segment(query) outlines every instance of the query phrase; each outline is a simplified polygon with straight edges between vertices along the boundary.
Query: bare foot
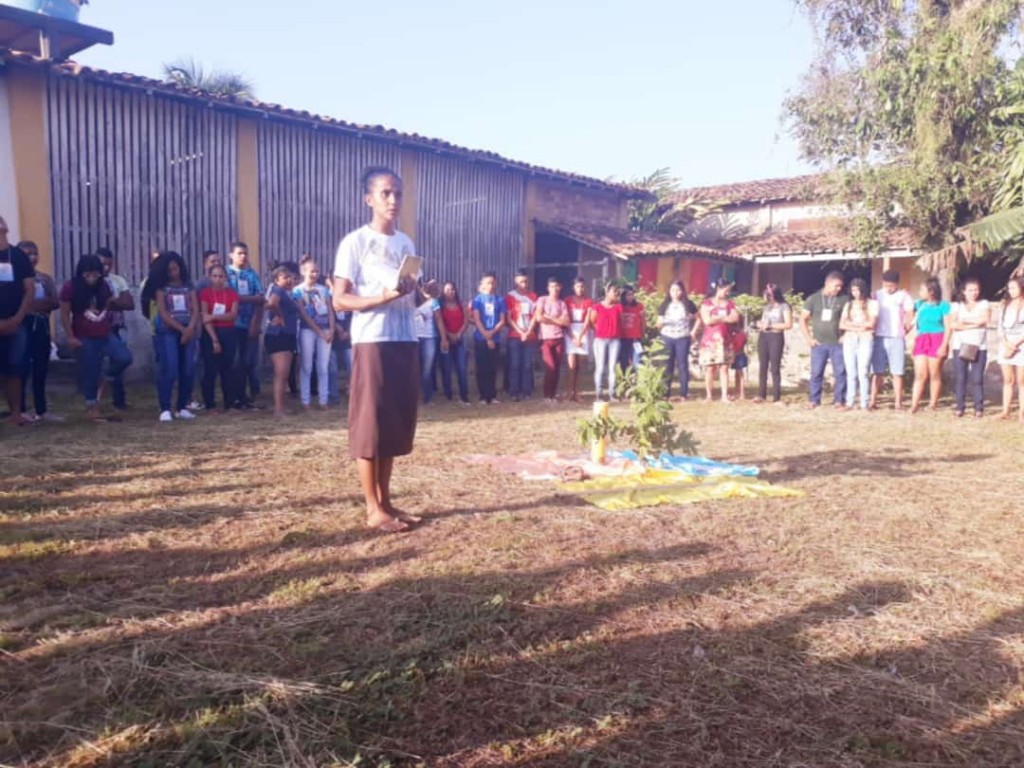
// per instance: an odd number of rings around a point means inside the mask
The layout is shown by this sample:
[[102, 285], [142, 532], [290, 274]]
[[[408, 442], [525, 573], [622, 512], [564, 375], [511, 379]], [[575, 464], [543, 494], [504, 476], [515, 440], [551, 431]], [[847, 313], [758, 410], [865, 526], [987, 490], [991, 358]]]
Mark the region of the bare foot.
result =
[[1004, 410], [998, 415], [998, 419], [1004, 421], [1009, 420], [1010, 414], [1008, 410]]
[[410, 524], [417, 524], [422, 522], [423, 518], [403, 511], [393, 506], [389, 505], [386, 509], [390, 515], [403, 523]]
[[368, 514], [367, 523], [367, 527], [387, 533], [395, 533], [408, 530], [409, 526], [405, 523], [393, 517], [383, 510], [376, 510]]

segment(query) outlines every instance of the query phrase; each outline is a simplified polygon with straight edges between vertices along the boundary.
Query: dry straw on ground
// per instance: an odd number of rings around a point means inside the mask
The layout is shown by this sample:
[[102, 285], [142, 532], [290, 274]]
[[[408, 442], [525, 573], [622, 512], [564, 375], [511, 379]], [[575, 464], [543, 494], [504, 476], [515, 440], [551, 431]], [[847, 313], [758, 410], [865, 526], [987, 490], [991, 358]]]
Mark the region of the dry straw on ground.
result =
[[398, 464], [396, 490], [405, 506], [430, 518], [418, 532], [388, 537], [363, 530], [358, 486], [345, 459], [340, 414], [276, 422], [262, 413], [159, 426], [146, 409], [119, 425], [68, 424], [0, 434], [6, 448], [0, 478], [0, 763], [27, 765], [758, 766], [1024, 766], [1024, 551], [1021, 516], [1023, 428], [991, 419], [956, 421], [949, 415], [842, 414], [765, 406], [684, 404], [675, 410], [713, 458], [762, 465], [769, 480], [804, 489], [806, 497], [602, 513], [544, 484], [524, 483], [460, 461], [463, 454], [572, 447], [577, 411], [532, 404], [463, 410], [441, 405], [425, 412], [416, 455]]

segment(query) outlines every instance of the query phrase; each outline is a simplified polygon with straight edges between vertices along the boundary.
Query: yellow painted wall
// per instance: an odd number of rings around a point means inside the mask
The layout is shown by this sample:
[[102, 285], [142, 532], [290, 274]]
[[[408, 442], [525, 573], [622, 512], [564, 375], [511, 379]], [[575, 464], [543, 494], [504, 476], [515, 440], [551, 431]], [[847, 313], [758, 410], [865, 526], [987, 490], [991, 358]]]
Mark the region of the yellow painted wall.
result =
[[399, 229], [411, 238], [413, 242], [417, 242], [418, 183], [419, 165], [419, 153], [403, 149], [401, 153], [399, 172], [402, 178], [402, 205], [399, 223]]
[[11, 115], [10, 123], [19, 216], [19, 238], [34, 240], [39, 247], [39, 269], [49, 274], [54, 272], [53, 234], [51, 217], [50, 176], [47, 147], [46, 99], [46, 80], [43, 72], [10, 67], [6, 74]]
[[[890, 258], [890, 268], [900, 273], [900, 287], [910, 292], [912, 296], [916, 296], [920, 283], [931, 275], [917, 266], [915, 257], [908, 257], [904, 258]], [[881, 283], [880, 271], [873, 287], [880, 287]], [[874, 268], [871, 276], [875, 279], [875, 273]]]
[[656, 282], [656, 287], [659, 292], [667, 292], [670, 284], [675, 280], [676, 262], [676, 258], [664, 258], [658, 260], [658, 268]]
[[259, 271], [261, 263], [258, 155], [258, 127], [256, 121], [240, 118], [237, 122], [237, 238], [249, 245], [249, 257], [253, 269]]

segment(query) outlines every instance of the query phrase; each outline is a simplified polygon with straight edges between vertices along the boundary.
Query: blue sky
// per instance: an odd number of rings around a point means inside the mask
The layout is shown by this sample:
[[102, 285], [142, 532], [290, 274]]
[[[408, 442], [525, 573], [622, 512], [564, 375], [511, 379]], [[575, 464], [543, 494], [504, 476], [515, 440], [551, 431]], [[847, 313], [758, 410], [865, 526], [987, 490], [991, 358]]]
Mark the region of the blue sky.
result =
[[667, 166], [689, 186], [808, 172], [780, 123], [782, 98], [796, 85], [811, 56], [811, 31], [792, 0], [747, 0], [717, 3], [674, 0], [520, 0], [516, 2], [445, 0], [440, 3], [405, 0], [382, 3], [348, 0], [300, 0], [290, 3], [232, 0], [91, 0], [80, 20], [114, 31], [116, 44], [79, 54], [80, 62], [112, 70], [159, 77], [162, 63], [187, 55], [206, 65], [241, 71], [254, 81], [260, 99], [360, 123], [378, 124], [495, 152], [514, 159], [598, 177], [630, 178]]

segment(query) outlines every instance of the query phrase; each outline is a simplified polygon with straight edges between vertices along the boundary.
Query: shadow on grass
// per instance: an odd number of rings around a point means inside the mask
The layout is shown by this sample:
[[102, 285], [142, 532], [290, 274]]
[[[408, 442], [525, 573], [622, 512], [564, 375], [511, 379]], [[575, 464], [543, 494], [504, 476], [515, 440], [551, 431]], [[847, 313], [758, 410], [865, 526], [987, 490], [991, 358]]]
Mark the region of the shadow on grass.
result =
[[[92, 612], [126, 620], [121, 631], [52, 638], [8, 664], [2, 689], [0, 760], [77, 764], [106, 749], [109, 764], [322, 764], [362, 755], [396, 765], [469, 766], [498, 765], [875, 765], [1012, 766], [1024, 758], [1019, 709], [993, 706], [1019, 689], [1018, 672], [1001, 647], [1024, 630], [1024, 609], [1012, 610], [960, 634], [909, 644], [894, 638], [875, 649], [865, 648], [859, 624], [884, 632], [889, 611], [915, 599], [910, 585], [872, 580], [763, 621], [747, 621], [741, 596], [760, 577], [756, 571], [715, 566], [716, 550], [703, 542], [605, 553], [554, 566], [405, 577], [391, 569], [380, 584], [360, 591], [345, 574], [381, 570], [420, 554], [399, 538], [392, 552], [340, 559], [333, 547], [353, 542], [312, 532], [244, 551], [142, 552], [121, 556], [60, 557], [46, 569], [73, 601], [82, 601], [95, 582], [66, 583], [60, 574], [101, 574], [107, 591], [88, 595]], [[227, 573], [247, 561], [265, 563], [260, 573]], [[152, 612], [146, 611], [147, 586], [154, 591]]]
[[766, 467], [760, 477], [771, 482], [783, 483], [801, 479], [825, 478], [835, 476], [858, 477], [915, 478], [934, 473], [942, 466], [973, 462], [980, 462], [993, 458], [993, 454], [969, 453], [946, 455], [914, 456], [908, 449], [896, 448], [880, 452], [854, 449], [850, 448], [811, 452], [793, 455], [771, 456], [748, 454], [734, 458], [735, 463]]

